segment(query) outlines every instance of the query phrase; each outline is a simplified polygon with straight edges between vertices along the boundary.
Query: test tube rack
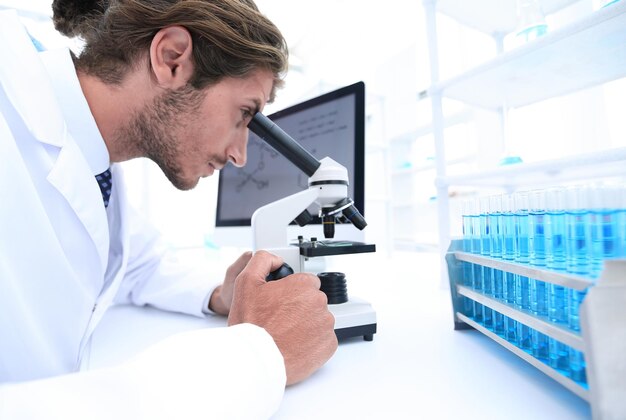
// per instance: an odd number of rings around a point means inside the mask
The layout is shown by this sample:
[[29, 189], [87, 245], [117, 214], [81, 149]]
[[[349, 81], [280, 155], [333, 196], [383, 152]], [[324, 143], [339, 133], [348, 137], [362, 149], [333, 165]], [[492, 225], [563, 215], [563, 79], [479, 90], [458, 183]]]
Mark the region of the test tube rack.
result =
[[[594, 420], [626, 418], [626, 341], [626, 259], [605, 261], [601, 276], [596, 280], [499, 259], [479, 255], [462, 251], [462, 239], [456, 239], [451, 242], [446, 257], [452, 302], [455, 330], [473, 328], [492, 339], [583, 399], [590, 403]], [[462, 284], [462, 266], [463, 262], [476, 264], [577, 290], [589, 290], [580, 307], [580, 334], [552, 322], [546, 317], [538, 316], [529, 311], [519, 309], [513, 305], [486, 295]], [[584, 353], [585, 358], [588, 388], [571, 379], [462, 313], [464, 297], [477, 302]]]

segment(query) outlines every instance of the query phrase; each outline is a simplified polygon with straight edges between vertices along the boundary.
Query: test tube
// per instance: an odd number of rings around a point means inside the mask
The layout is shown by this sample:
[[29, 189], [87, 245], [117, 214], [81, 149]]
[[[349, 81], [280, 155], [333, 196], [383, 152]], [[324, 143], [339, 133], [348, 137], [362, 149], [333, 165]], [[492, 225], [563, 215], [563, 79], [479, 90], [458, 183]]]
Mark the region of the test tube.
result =
[[[480, 215], [481, 255], [489, 257], [491, 254], [490, 222], [489, 197], [480, 197], [479, 201]], [[488, 296], [493, 296], [493, 289], [492, 268], [481, 265], [482, 293]], [[494, 327], [493, 309], [483, 305], [483, 312], [482, 317], [483, 325], [492, 331]]]
[[565, 215], [566, 225], [566, 270], [571, 273], [583, 276], [591, 276], [591, 249], [590, 244], [591, 240], [590, 217], [588, 203], [588, 196], [589, 194], [587, 186], [573, 186], [566, 189], [566, 211]]
[[[541, 267], [545, 266], [546, 261], [545, 215], [546, 217], [545, 202], [545, 190], [534, 190], [529, 193], [529, 261], [530, 265]], [[529, 279], [530, 291], [530, 301], [531, 311], [537, 316], [548, 316], [547, 303], [547, 292], [546, 283], [542, 281], [534, 279]], [[534, 357], [543, 361], [547, 361], [549, 356], [549, 351], [548, 336], [534, 329], [531, 331], [532, 353]]]
[[[462, 202], [462, 234], [463, 232], [462, 248], [464, 252], [471, 252], [472, 230], [472, 225], [471, 214], [473, 213], [472, 208], [473, 200], [466, 200]], [[464, 286], [473, 287], [473, 268], [471, 263], [464, 261], [462, 263], [462, 280]], [[464, 314], [470, 318], [474, 317], [474, 302], [466, 297], [463, 297], [463, 305], [462, 309]]]
[[[567, 257], [566, 270], [571, 273], [591, 278], [591, 236], [589, 206], [589, 188], [585, 186], [576, 186], [566, 189], [566, 251]], [[586, 295], [586, 290], [581, 291], [570, 289], [568, 295], [568, 327], [575, 331], [580, 331], [579, 314], [579, 308], [581, 303]], [[577, 382], [586, 382], [586, 366], [583, 352], [574, 349], [569, 352], [569, 361], [570, 377]]]
[[[471, 222], [471, 246], [470, 251], [474, 254], [481, 254], [480, 222], [480, 214], [479, 205], [476, 200], [473, 200], [469, 205], [469, 211]], [[481, 266], [477, 264], [472, 264], [472, 274], [471, 276], [473, 289], [480, 292], [482, 289]], [[473, 306], [474, 320], [479, 323], [482, 323], [483, 317], [483, 305], [477, 302], [473, 302]]]
[[623, 185], [620, 187], [619, 198], [618, 228], [618, 235], [619, 249], [618, 253], [621, 258], [626, 257], [626, 186]]
[[[528, 226], [528, 193], [523, 191], [515, 193], [514, 198], [515, 214], [514, 218], [515, 222], [515, 261], [526, 265], [529, 261]], [[515, 305], [520, 310], [530, 310], [530, 297], [529, 278], [515, 274]], [[524, 324], [517, 322], [516, 338], [518, 347], [525, 351], [530, 352], [532, 348], [530, 328]]]
[[[503, 230], [502, 209], [502, 195], [491, 195], [489, 199], [490, 250], [491, 258], [502, 259]], [[492, 294], [495, 299], [499, 300], [503, 300], [504, 289], [504, 282], [503, 278], [504, 274], [502, 270], [492, 269]], [[493, 311], [493, 324], [494, 332], [499, 335], [505, 337], [504, 315], [497, 311]]]
[[545, 190], [534, 190], [529, 193], [529, 261], [532, 266], [546, 266], [546, 243], [544, 229], [545, 225], [546, 205]]
[[[555, 188], [547, 191], [546, 196], [546, 208], [545, 231], [547, 254], [546, 265], [548, 269], [559, 271], [565, 271], [566, 267], [565, 234], [565, 188]], [[550, 284], [548, 296], [548, 313], [550, 321], [563, 326], [567, 325], [568, 320], [566, 288], [556, 284]], [[569, 375], [569, 347], [550, 337], [548, 342], [549, 350], [549, 365], [555, 369]]]
[[590, 264], [591, 275], [594, 279], [599, 276], [602, 270], [603, 264], [603, 232], [602, 219], [604, 211], [604, 198], [602, 195], [603, 187], [598, 185], [599, 186], [590, 187], [588, 193], [588, 200], [590, 231]]
[[595, 274], [600, 272], [602, 268], [602, 261], [608, 259], [613, 259], [620, 256], [619, 232], [620, 192], [620, 188], [613, 185], [605, 185], [593, 189], [591, 193], [591, 209], [590, 209], [592, 228], [592, 270]]
[[546, 263], [547, 268], [558, 271], [564, 271], [566, 268], [566, 259], [565, 236], [566, 231], [565, 216], [565, 189], [560, 187], [548, 190], [546, 196], [546, 204], [545, 233], [547, 254]]
[[[502, 259], [509, 261], [514, 261], [516, 252], [515, 245], [515, 230], [514, 207], [513, 194], [503, 194], [501, 199], [502, 201], [502, 234], [503, 238], [502, 249]], [[505, 272], [503, 278], [503, 300], [511, 305], [515, 305], [515, 275], [509, 272]], [[505, 339], [512, 343], [517, 343], [516, 333], [517, 327], [517, 321], [508, 317], [504, 318]]]

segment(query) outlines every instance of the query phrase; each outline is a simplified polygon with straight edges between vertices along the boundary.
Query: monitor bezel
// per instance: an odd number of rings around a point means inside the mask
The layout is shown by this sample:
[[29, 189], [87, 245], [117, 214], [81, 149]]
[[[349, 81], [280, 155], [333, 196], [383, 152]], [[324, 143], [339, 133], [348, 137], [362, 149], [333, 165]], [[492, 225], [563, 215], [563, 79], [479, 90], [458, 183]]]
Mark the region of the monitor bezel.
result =
[[[355, 127], [354, 162], [354, 173], [350, 181], [354, 186], [354, 205], [360, 211], [362, 215], [365, 215], [364, 208], [365, 195], [364, 191], [365, 171], [364, 165], [365, 155], [365, 83], [361, 81], [351, 85], [340, 88], [275, 112], [267, 117], [272, 120], [288, 116], [306, 109], [320, 105], [350, 95], [354, 95], [355, 99], [354, 114]], [[225, 220], [221, 218], [221, 203], [222, 197], [220, 193], [225, 178], [220, 170], [218, 185], [215, 227], [242, 227], [251, 226], [251, 218], [231, 219]], [[310, 225], [321, 224], [321, 220], [315, 216]]]

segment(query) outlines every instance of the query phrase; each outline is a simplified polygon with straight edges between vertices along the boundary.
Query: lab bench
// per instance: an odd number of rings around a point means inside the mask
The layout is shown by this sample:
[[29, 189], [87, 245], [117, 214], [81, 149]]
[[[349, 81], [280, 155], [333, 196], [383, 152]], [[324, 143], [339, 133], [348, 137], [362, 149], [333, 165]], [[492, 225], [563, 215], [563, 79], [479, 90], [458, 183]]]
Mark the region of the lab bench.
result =
[[[439, 283], [439, 253], [396, 252], [391, 256], [378, 252], [374, 254], [333, 257], [328, 264], [328, 269], [345, 272], [348, 280], [348, 293], [369, 300], [377, 312], [378, 330], [371, 342], [353, 338], [342, 341], [335, 355], [318, 371], [302, 383], [287, 388], [281, 407], [272, 419], [379, 419], [383, 418], [406, 419], [428, 418], [447, 419], [587, 419], [591, 417], [590, 404], [510, 352], [505, 351], [488, 337], [470, 330], [455, 331], [450, 315], [452, 311], [450, 291]], [[91, 345], [90, 368], [114, 365], [133, 356], [147, 346], [176, 332], [209, 327], [225, 327], [226, 319], [222, 317], [197, 318], [146, 308], [120, 306], [111, 308], [96, 331]]]

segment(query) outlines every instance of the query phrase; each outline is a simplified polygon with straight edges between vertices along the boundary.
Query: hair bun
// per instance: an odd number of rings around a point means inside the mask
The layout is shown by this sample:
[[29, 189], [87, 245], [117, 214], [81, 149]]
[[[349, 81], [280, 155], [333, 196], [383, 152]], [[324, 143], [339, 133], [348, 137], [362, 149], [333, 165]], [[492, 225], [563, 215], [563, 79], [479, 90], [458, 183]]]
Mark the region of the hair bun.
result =
[[53, 18], [53, 22], [56, 29], [61, 33], [69, 37], [77, 36], [82, 34], [84, 30], [84, 23], [95, 16], [100, 15], [105, 12], [107, 0], [54, 0], [52, 4]]

